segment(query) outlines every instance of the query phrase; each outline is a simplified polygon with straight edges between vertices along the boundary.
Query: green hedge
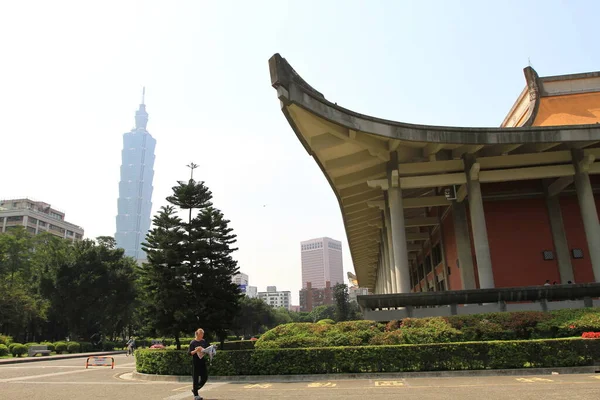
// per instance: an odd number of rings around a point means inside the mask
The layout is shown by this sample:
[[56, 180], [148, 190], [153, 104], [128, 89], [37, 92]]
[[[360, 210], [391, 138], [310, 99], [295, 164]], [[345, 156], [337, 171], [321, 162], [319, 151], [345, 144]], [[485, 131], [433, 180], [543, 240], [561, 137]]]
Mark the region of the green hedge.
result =
[[[305, 374], [385, 372], [502, 369], [536, 367], [565, 367], [593, 365], [595, 361], [600, 360], [600, 340], [572, 339], [551, 339], [547, 340], [472, 342], [414, 345], [344, 347], [232, 351], [219, 351], [209, 368], [209, 373], [218, 376], [245, 375], [280, 375]], [[139, 373], [170, 375], [191, 375], [191, 358], [185, 351], [169, 350], [137, 350], [136, 355], [136, 368]]]
[[220, 348], [220, 344], [217, 344], [217, 348], [218, 348], [223, 351], [242, 350], [251, 350], [255, 348], [255, 341], [247, 340], [242, 340], [238, 341], [232, 341], [224, 342], [224, 345], [222, 349]]
[[9, 355], [9, 351], [8, 347], [4, 344], [1, 344], [0, 342], [0, 357], [3, 357]]

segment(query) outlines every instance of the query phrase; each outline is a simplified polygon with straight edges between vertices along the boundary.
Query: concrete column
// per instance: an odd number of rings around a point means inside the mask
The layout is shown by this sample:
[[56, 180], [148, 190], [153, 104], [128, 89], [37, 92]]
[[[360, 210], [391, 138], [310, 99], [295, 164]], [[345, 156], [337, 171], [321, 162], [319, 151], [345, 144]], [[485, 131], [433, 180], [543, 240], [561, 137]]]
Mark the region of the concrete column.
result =
[[472, 289], [476, 289], [473, 260], [472, 258], [470, 238], [465, 204], [462, 202], [452, 201], [452, 210], [454, 226], [456, 245], [459, 262], [459, 267], [463, 290]]
[[440, 246], [440, 252], [443, 266], [444, 286], [444, 290], [451, 290], [451, 287], [448, 275], [448, 263], [446, 258], [445, 249], [445, 244], [443, 232], [442, 209], [441, 207], [437, 207], [438, 226], [440, 238], [439, 242]]
[[379, 260], [378, 277], [377, 281], [379, 286], [379, 293], [385, 294], [386, 293], [385, 286], [385, 255], [383, 243], [380, 243], [380, 255]]
[[390, 210], [393, 250], [394, 256], [397, 286], [399, 293], [410, 293], [410, 284], [408, 256], [406, 237], [406, 229], [404, 217], [403, 199], [398, 177], [397, 170], [388, 175], [389, 184], [388, 195]]
[[561, 283], [565, 284], [569, 281], [574, 282], [574, 273], [571, 262], [568, 244], [561, 211], [559, 195], [549, 196], [548, 191], [548, 182], [545, 180], [544, 185], [545, 197], [549, 220], [553, 241], [554, 247], [556, 251]]
[[[384, 254], [383, 262], [384, 266], [383, 275], [384, 278], [383, 283], [385, 293], [393, 293], [392, 289], [391, 268], [389, 247], [388, 244], [389, 244], [387, 232], [387, 223], [382, 230], [382, 236], [383, 256]], [[385, 214], [384, 217], [385, 220]]]
[[585, 158], [581, 150], [577, 149], [572, 151], [576, 173], [574, 179], [575, 186], [581, 214], [584, 226], [595, 281], [600, 283], [600, 226], [596, 207], [588, 172], [588, 168], [594, 160], [593, 158]]
[[[433, 259], [433, 243], [432, 230], [430, 227], [426, 227], [429, 237], [429, 253], [430, 267], [432, 275], [433, 291], [438, 291], [436, 285], [437, 275], [435, 270], [436, 266]], [[427, 211], [426, 215], [429, 216], [429, 214]]]
[[378, 266], [376, 276], [375, 291], [378, 295], [379, 294], [383, 293], [381, 289], [381, 283], [382, 269], [381, 258], [378, 262]]
[[465, 170], [467, 181], [468, 196], [474, 243], [479, 279], [480, 288], [482, 289], [495, 287], [486, 225], [480, 183], [478, 179], [479, 171], [479, 164], [475, 163], [474, 159], [470, 157], [465, 157]]
[[384, 212], [385, 220], [385, 225], [386, 229], [384, 231], [386, 235], [386, 240], [388, 252], [389, 268], [389, 289], [392, 290], [388, 293], [399, 293], [396, 279], [395, 260], [393, 249], [392, 237], [391, 219], [390, 210], [388, 204], [388, 198], [386, 195], [385, 206]]

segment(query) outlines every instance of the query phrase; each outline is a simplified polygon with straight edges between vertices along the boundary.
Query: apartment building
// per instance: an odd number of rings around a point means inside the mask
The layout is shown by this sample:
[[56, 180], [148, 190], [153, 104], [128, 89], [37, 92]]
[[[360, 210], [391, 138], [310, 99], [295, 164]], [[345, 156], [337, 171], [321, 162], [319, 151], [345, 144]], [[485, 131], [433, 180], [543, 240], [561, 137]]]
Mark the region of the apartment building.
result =
[[277, 308], [284, 307], [289, 310], [291, 306], [291, 291], [277, 291], [275, 286], [268, 286], [266, 292], [258, 292], [258, 297], [263, 300], [272, 307]]
[[4, 233], [18, 226], [24, 226], [27, 232], [36, 235], [43, 232], [47, 232], [56, 236], [74, 241], [82, 240], [84, 233], [83, 228], [74, 224], [65, 221], [65, 213], [56, 209], [52, 208], [50, 204], [40, 201], [32, 200], [28, 198], [20, 198], [18, 199], [12, 199], [0, 200], [0, 233]]

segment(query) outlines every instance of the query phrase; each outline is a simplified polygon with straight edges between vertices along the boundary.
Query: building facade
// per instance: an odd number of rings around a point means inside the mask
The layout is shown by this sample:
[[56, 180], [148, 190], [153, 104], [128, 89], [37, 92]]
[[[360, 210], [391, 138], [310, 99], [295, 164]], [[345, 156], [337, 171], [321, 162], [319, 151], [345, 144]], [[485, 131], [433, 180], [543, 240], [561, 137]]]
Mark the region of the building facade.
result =
[[232, 277], [232, 281], [239, 286], [241, 291], [249, 298], [257, 298], [257, 287], [249, 285], [249, 278], [247, 274], [239, 272]]
[[343, 274], [342, 249], [341, 242], [325, 237], [300, 242], [301, 244], [302, 287], [307, 289], [307, 283], [311, 283], [313, 288], [325, 288], [328, 281], [333, 286], [344, 281]]
[[25, 198], [15, 199], [0, 200], [0, 233], [6, 232], [14, 227], [19, 226], [25, 227], [26, 231], [35, 235], [43, 232], [47, 232], [56, 236], [74, 241], [82, 240], [84, 232], [83, 228], [71, 223], [65, 221], [65, 213], [52, 208], [50, 204]]
[[546, 280], [562, 283], [600, 282], [600, 228], [597, 211], [600, 187], [600, 110], [600, 72], [541, 77], [530, 67], [524, 69], [526, 85], [500, 128], [443, 127], [411, 124], [386, 120], [351, 111], [332, 103], [300, 77], [284, 58], [277, 54], [270, 59], [271, 77], [285, 116], [302, 144], [323, 171], [339, 202], [358, 284], [377, 294], [543, 285]]
[[324, 288], [313, 288], [311, 282], [308, 282], [305, 288], [301, 289], [299, 293], [300, 311], [305, 312], [310, 312], [316, 307], [324, 305], [331, 305], [334, 303], [333, 296], [333, 288], [330, 282], [326, 280]]
[[269, 305], [274, 308], [278, 308], [283, 307], [289, 310], [291, 306], [291, 291], [277, 291], [275, 286], [268, 286], [266, 292], [258, 292], [258, 297], [264, 301]]
[[143, 261], [146, 257], [141, 245], [145, 240], [151, 224], [151, 218], [154, 166], [156, 141], [147, 130], [148, 116], [144, 102], [144, 97], [135, 116], [135, 128], [123, 135], [122, 163], [120, 173], [118, 208], [118, 214], [116, 218], [116, 230], [115, 239], [118, 247], [125, 250], [125, 255], [132, 257], [139, 261]]

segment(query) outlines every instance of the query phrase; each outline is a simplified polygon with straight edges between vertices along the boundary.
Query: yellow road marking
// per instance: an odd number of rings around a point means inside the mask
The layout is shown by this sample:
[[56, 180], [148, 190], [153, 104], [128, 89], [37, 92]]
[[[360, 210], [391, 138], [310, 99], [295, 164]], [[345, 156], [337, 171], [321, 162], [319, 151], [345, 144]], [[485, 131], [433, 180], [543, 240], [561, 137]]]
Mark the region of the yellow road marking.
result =
[[404, 386], [404, 383], [401, 381], [375, 381], [375, 386], [383, 387], [388, 386]]
[[308, 387], [334, 387], [338, 385], [336, 383], [328, 382], [324, 383], [320, 382], [314, 382], [316, 383], [312, 383], [308, 384]]
[[272, 384], [254, 384], [250, 385], [247, 385], [243, 387], [247, 389], [256, 388], [260, 388], [264, 389], [268, 388], [272, 386]]
[[553, 380], [542, 378], [517, 378], [516, 380], [520, 382], [534, 383], [535, 382], [553, 382]]

